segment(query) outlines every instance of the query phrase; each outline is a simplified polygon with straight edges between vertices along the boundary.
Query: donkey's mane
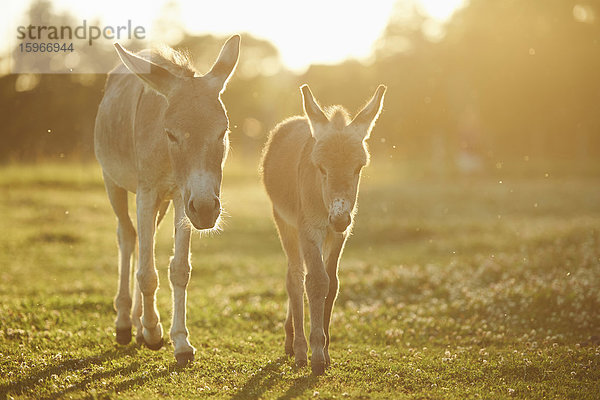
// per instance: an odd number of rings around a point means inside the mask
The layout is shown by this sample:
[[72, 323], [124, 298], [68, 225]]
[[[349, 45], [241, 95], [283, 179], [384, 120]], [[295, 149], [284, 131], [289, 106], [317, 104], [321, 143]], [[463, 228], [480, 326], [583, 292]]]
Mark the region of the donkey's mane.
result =
[[350, 122], [350, 117], [348, 111], [344, 107], [337, 105], [327, 107], [324, 111], [329, 120], [331, 121], [336, 129], [342, 129], [347, 126]]
[[175, 75], [191, 77], [198, 73], [193, 65], [191, 54], [186, 50], [177, 50], [167, 46], [162, 46], [151, 51], [151, 61], [167, 70]]

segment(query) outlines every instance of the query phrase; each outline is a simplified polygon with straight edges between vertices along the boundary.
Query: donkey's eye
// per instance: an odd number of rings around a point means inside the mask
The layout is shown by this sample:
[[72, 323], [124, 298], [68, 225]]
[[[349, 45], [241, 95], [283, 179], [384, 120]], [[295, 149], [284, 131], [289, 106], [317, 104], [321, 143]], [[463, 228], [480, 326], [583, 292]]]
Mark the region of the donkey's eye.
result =
[[174, 143], [178, 143], [178, 140], [176, 136], [170, 131], [169, 130], [165, 130], [166, 133], [169, 140]]

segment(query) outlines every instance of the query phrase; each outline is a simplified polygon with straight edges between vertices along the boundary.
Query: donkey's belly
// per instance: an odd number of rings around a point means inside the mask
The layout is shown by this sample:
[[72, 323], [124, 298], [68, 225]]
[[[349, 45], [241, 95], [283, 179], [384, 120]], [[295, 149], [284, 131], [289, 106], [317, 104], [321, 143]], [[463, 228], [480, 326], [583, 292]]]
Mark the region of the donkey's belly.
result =
[[109, 160], [105, 160], [106, 162], [99, 161], [103, 169], [103, 173], [113, 181], [116, 185], [133, 193], [136, 193], [138, 180], [134, 165], [127, 165], [126, 160]]

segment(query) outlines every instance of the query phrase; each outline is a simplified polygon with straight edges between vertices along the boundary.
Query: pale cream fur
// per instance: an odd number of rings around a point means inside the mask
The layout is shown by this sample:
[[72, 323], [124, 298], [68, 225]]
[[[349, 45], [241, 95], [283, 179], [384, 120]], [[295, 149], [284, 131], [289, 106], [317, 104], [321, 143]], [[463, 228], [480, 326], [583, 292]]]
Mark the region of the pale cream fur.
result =
[[301, 87], [305, 116], [290, 118], [274, 128], [265, 147], [261, 166], [264, 184], [272, 204], [274, 218], [288, 262], [286, 284], [289, 300], [285, 330], [286, 334], [285, 353], [295, 356], [296, 363], [301, 366], [307, 363], [307, 345], [303, 325], [303, 300], [306, 278], [306, 292], [309, 300], [311, 329], [310, 334], [312, 373], [321, 374], [330, 365], [329, 348], [329, 327], [333, 305], [338, 292], [338, 264], [345, 242], [352, 228], [352, 221], [355, 211], [361, 170], [368, 163], [369, 154], [365, 143], [381, 110], [386, 87], [381, 84], [369, 102], [352, 121], [342, 107], [336, 106], [323, 111], [314, 98], [308, 86]]
[[[154, 239], [156, 227], [172, 200], [175, 215], [174, 234], [175, 245], [169, 273], [173, 296], [173, 320], [170, 334], [178, 363], [186, 363], [193, 359], [195, 350], [188, 340], [188, 331], [186, 327], [186, 290], [191, 271], [190, 260], [190, 230], [192, 225], [198, 229], [211, 229], [215, 226], [221, 213], [220, 194], [222, 171], [228, 148], [228, 118], [220, 96], [237, 63], [239, 52], [240, 37], [235, 35], [226, 42], [213, 68], [204, 77], [194, 71], [186, 56], [172, 50], [157, 52], [144, 51], [135, 55], [116, 45], [122, 63], [109, 74], [104, 95], [97, 114], [95, 129], [95, 154], [102, 167], [106, 189], [112, 206], [118, 220], [119, 266], [119, 281], [118, 292], [115, 298], [117, 341], [123, 344], [131, 339], [132, 319], [136, 329], [136, 339], [154, 349], [161, 348], [163, 341], [163, 332], [155, 302], [158, 279], [154, 257]], [[130, 267], [136, 240], [136, 233], [128, 213], [127, 198], [129, 191], [136, 194], [139, 253], [136, 277], [133, 313], [131, 316]]]

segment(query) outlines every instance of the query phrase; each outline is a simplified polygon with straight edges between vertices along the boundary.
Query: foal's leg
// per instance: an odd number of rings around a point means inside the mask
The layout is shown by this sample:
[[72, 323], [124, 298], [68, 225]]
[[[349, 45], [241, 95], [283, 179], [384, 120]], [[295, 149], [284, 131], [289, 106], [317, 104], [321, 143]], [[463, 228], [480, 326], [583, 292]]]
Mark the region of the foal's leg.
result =
[[295, 355], [295, 361], [297, 366], [305, 366], [307, 362], [307, 344], [304, 332], [303, 320], [304, 294], [304, 271], [298, 243], [298, 234], [296, 229], [288, 224], [274, 211], [274, 218], [276, 223], [283, 248], [287, 256], [288, 262], [288, 266], [286, 280], [286, 285], [288, 296], [288, 306], [287, 317], [285, 323], [285, 331], [286, 335], [285, 346], [285, 352], [289, 355]]
[[182, 198], [177, 196], [173, 201], [175, 214], [174, 219], [174, 232], [175, 244], [174, 255], [171, 260], [169, 274], [172, 289], [173, 299], [173, 315], [170, 336], [174, 346], [174, 353], [178, 364], [183, 366], [194, 360], [195, 348], [188, 342], [188, 331], [186, 325], [186, 291], [190, 276], [191, 268], [189, 260], [190, 251], [190, 229], [188, 225], [181, 223], [185, 216], [184, 206]]
[[310, 230], [300, 230], [300, 243], [307, 270], [306, 283], [306, 290], [309, 303], [311, 323], [310, 344], [312, 353], [311, 358], [311, 366], [313, 374], [318, 375], [323, 374], [326, 364], [324, 349], [325, 345], [324, 320], [324, 311], [325, 299], [329, 289], [329, 278], [323, 262], [321, 250], [323, 239], [321, 232]]
[[138, 192], [136, 200], [137, 205], [137, 209], [139, 244], [139, 262], [137, 274], [137, 280], [142, 296], [142, 307], [143, 313], [141, 322], [143, 326], [143, 338], [146, 344], [150, 349], [157, 350], [162, 346], [163, 342], [162, 333], [163, 333], [158, 312], [155, 303], [155, 295], [158, 285], [158, 274], [155, 267], [154, 252], [154, 238], [156, 226], [156, 219], [160, 201], [157, 195], [154, 191], [141, 188]]
[[337, 274], [340, 256], [344, 246], [347, 235], [333, 232], [328, 232], [325, 249], [325, 263], [326, 269], [329, 279], [329, 286], [327, 295], [325, 300], [324, 311], [324, 329], [326, 338], [325, 349], [324, 351], [325, 355], [326, 368], [330, 365], [330, 358], [328, 350], [329, 349], [330, 339], [329, 328], [333, 306], [338, 293], [339, 283]]
[[115, 322], [116, 328], [116, 339], [118, 343], [124, 345], [129, 343], [131, 339], [131, 319], [130, 314], [132, 302], [130, 292], [130, 268], [132, 255], [135, 248], [136, 233], [128, 213], [128, 206], [127, 191], [119, 187], [106, 175], [104, 175], [104, 180], [107, 193], [112, 207], [118, 219], [118, 227], [117, 232], [119, 248], [119, 281], [117, 294], [114, 300], [114, 306], [117, 313], [117, 317]]

